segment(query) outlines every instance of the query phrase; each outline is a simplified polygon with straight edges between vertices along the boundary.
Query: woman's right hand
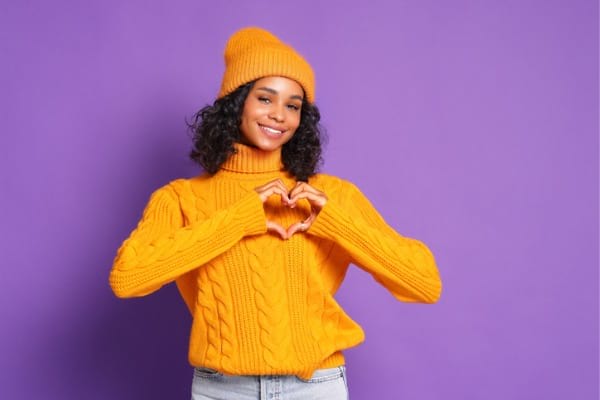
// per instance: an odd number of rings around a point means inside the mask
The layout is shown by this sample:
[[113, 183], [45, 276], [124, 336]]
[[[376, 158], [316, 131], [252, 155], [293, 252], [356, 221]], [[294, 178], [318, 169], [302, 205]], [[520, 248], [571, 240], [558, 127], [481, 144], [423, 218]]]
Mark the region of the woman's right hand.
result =
[[[284, 206], [288, 206], [290, 202], [288, 191], [280, 177], [254, 189], [259, 195], [264, 205], [268, 198], [274, 195], [278, 195], [281, 197], [281, 201]], [[267, 230], [279, 234], [284, 240], [288, 238], [287, 230], [278, 223], [267, 219]]]

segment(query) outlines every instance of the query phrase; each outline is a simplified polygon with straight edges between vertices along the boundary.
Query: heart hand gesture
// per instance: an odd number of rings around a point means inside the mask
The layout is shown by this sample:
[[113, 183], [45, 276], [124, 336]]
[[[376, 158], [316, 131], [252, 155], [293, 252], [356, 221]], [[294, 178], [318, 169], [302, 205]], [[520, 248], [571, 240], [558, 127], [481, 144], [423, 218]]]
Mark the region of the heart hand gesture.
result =
[[305, 182], [297, 182], [293, 189], [289, 192], [281, 179], [276, 179], [254, 189], [256, 190], [264, 204], [271, 195], [280, 195], [282, 205], [294, 208], [298, 200], [303, 199], [307, 199], [311, 206], [311, 214], [303, 221], [296, 222], [286, 229], [276, 222], [267, 220], [267, 230], [278, 233], [284, 239], [288, 239], [295, 233], [299, 231], [306, 231], [312, 224], [320, 211], [327, 202], [327, 198], [325, 194], [312, 186]]

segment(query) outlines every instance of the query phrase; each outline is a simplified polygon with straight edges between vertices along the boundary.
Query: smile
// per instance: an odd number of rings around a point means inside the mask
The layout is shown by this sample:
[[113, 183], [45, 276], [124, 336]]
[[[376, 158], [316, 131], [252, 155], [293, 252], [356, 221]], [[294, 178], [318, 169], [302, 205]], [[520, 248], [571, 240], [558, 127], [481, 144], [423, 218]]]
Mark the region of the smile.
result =
[[274, 129], [269, 127], [258, 124], [261, 130], [266, 133], [272, 136], [280, 136], [283, 132], [284, 131]]

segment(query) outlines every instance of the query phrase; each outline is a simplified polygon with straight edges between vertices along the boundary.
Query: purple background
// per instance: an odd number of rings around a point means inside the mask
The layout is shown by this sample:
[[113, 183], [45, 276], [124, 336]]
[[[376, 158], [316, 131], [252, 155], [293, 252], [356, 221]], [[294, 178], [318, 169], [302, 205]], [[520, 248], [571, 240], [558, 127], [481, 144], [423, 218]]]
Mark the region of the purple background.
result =
[[184, 121], [216, 96], [223, 70], [222, 51], [228, 36], [243, 25], [264, 26], [297, 48], [313, 65], [317, 78], [317, 100], [330, 138], [323, 170], [355, 182], [399, 233], [424, 240], [435, 253], [444, 286], [441, 300], [434, 305], [400, 303], [363, 271], [353, 266], [337, 297], [350, 315], [366, 329], [366, 342], [346, 352], [351, 399], [572, 399], [598, 399], [598, 7], [597, 1], [373, 1], [366, 2], [166, 1], [35, 1], [4, 2], [0, 11], [1, 215], [2, 290], [0, 294], [0, 399], [187, 399], [193, 374], [186, 357], [190, 317], [172, 284], [148, 297], [124, 301], [114, 298], [106, 281], [117, 248], [134, 227], [151, 192], [172, 179], [200, 173], [187, 157], [190, 142]]

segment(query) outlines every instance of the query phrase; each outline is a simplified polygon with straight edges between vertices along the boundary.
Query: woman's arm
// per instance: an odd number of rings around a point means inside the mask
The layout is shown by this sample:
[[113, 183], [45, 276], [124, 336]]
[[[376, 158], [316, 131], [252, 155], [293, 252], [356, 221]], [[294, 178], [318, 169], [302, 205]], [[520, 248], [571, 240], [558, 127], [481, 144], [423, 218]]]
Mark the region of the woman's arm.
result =
[[442, 284], [433, 255], [426, 245], [420, 241], [399, 234], [387, 224], [365, 195], [351, 182], [346, 181], [341, 190], [335, 196], [331, 195], [306, 233], [337, 242], [350, 254], [353, 263], [370, 273], [374, 278], [388, 289], [398, 300], [409, 302], [435, 303], [441, 295]]
[[245, 236], [266, 233], [266, 217], [261, 199], [255, 191], [250, 191], [227, 208], [219, 211], [209, 217], [188, 226], [184, 226], [178, 196], [170, 183], [152, 193], [137, 226], [119, 248], [109, 277], [109, 284], [117, 297], [136, 297], [150, 294], [183, 274], [200, 266], [227, 250]]

